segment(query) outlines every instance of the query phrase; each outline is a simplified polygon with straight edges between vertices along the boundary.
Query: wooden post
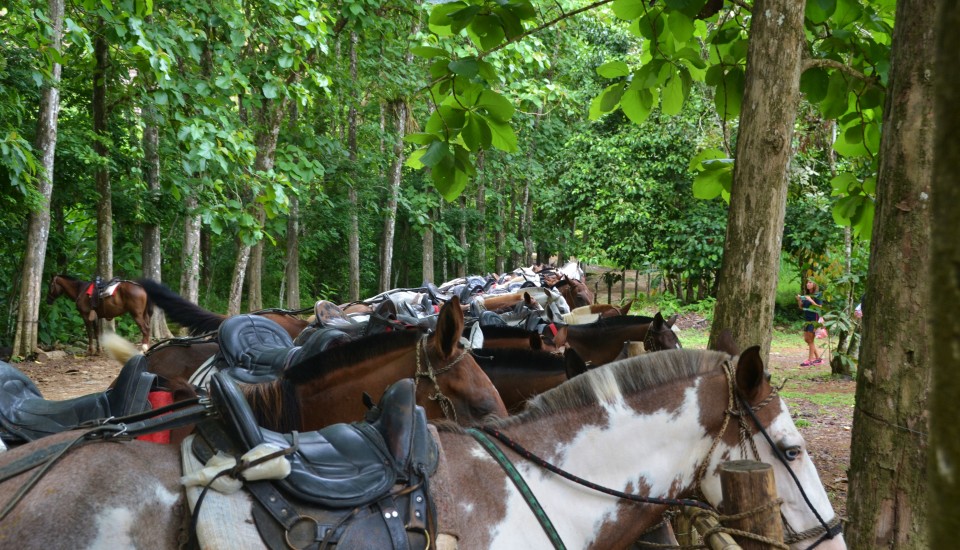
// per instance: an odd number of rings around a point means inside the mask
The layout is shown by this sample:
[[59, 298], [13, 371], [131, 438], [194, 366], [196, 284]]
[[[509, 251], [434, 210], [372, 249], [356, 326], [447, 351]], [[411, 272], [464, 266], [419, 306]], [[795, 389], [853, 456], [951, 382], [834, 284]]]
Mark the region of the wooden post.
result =
[[[707, 533], [719, 527], [719, 523], [714, 515], [706, 513], [701, 508], [685, 507], [683, 513], [674, 520], [682, 518], [688, 523], [692, 525], [699, 534]], [[703, 543], [711, 550], [741, 550], [742, 547], [738, 545], [734, 538], [724, 532], [714, 532], [707, 537], [703, 539]], [[678, 543], [692, 545], [698, 543], [691, 538], [688, 542], [682, 542], [678, 536]]]
[[[777, 498], [773, 469], [771, 465], [756, 461], [740, 460], [723, 463], [720, 467], [720, 475], [725, 515], [735, 515], [755, 509], [773, 501]], [[744, 518], [727, 522], [728, 527], [756, 534], [783, 543], [783, 528], [778, 505], [749, 515]], [[766, 550], [770, 545], [743, 537], [733, 536], [745, 550]]]

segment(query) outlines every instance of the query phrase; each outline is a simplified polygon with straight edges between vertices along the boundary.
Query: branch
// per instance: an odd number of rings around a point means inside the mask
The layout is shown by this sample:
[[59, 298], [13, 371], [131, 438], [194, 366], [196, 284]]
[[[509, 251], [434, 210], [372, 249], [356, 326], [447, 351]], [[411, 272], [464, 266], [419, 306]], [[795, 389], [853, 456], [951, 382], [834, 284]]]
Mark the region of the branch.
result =
[[594, 3], [570, 12], [565, 13], [554, 19], [514, 37], [488, 51], [480, 53], [477, 57], [479, 61], [488, 55], [522, 39], [527, 36], [534, 34], [563, 20], [574, 16], [578, 14], [612, 2], [614, 0], [600, 0]]
[[835, 60], [823, 58], [804, 58], [801, 73], [812, 68], [825, 68], [838, 70], [854, 78], [856, 78], [868, 84], [884, 89], [877, 76], [868, 76], [850, 66]]

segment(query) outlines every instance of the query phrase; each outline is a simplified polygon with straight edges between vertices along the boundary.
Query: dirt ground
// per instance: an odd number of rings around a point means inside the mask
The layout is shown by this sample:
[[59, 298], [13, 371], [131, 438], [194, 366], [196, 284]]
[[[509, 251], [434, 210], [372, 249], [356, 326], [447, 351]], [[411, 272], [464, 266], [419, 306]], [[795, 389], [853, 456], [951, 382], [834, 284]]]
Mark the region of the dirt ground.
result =
[[[806, 357], [805, 346], [798, 334], [796, 346], [772, 350], [770, 369], [774, 383], [779, 384], [786, 380], [786, 384], [782, 391], [807, 445], [836, 510], [841, 516], [845, 516], [847, 487], [847, 470], [850, 458], [850, 439], [853, 408], [844, 402], [852, 402], [855, 386], [855, 382], [831, 379], [828, 364], [804, 368], [798, 366]], [[52, 356], [42, 357], [37, 361], [19, 362], [15, 366], [30, 376], [47, 399], [60, 400], [104, 390], [118, 374], [121, 365], [106, 357], [88, 357], [67, 352], [53, 352]], [[692, 324], [683, 319], [680, 324]], [[683, 331], [679, 336], [683, 342]]]

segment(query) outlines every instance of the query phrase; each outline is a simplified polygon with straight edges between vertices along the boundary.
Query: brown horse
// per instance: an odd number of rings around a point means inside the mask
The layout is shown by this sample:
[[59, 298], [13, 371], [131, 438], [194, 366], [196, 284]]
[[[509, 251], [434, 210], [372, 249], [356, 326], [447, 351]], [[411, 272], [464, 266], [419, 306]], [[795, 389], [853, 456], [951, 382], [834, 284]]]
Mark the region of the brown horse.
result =
[[555, 387], [587, 370], [586, 364], [572, 348], [568, 348], [564, 353], [554, 353], [530, 349], [486, 347], [472, 350], [475, 359], [497, 389], [511, 415], [522, 411], [528, 399]]
[[[441, 309], [435, 332], [428, 335], [416, 330], [398, 331], [371, 335], [330, 349], [313, 356], [299, 358], [276, 381], [243, 386], [243, 391], [256, 412], [261, 425], [277, 431], [314, 430], [333, 423], [352, 421], [362, 417], [366, 410], [361, 398], [364, 391], [377, 401], [388, 385], [402, 378], [414, 378], [417, 382], [417, 399], [429, 418], [446, 418], [466, 424], [477, 422], [489, 415], [505, 416], [507, 411], [496, 389], [469, 352], [459, 343], [463, 327], [463, 317], [458, 300], [454, 298]], [[150, 358], [148, 370], [176, 384], [185, 383], [195, 371], [179, 361], [161, 363]], [[119, 361], [127, 361], [131, 350], [110, 350]]]
[[[202, 308], [179, 295], [163, 284], [151, 279], [141, 279], [137, 281], [145, 290], [151, 301], [163, 310], [167, 318], [188, 329], [191, 335], [196, 336], [216, 331], [220, 325], [229, 316], [212, 312]], [[258, 311], [253, 313], [267, 317], [276, 322], [288, 332], [292, 338], [296, 338], [309, 323], [288, 311], [272, 309]]]
[[85, 324], [88, 338], [88, 354], [100, 353], [98, 319], [111, 320], [126, 313], [131, 314], [142, 335], [141, 345], [145, 350], [150, 344], [150, 321], [152, 314], [152, 304], [143, 287], [135, 282], [129, 281], [120, 281], [113, 292], [108, 296], [99, 298], [95, 309], [88, 294], [94, 283], [84, 281], [65, 275], [55, 275], [50, 284], [47, 299], [47, 304], [52, 304], [55, 299], [64, 295], [73, 300]]
[[654, 318], [626, 315], [602, 318], [592, 323], [577, 325], [567, 325], [559, 327], [555, 342], [558, 348], [564, 345], [572, 347], [592, 366], [604, 365], [617, 359], [622, 351], [624, 342], [631, 341], [643, 342], [646, 352], [670, 349], [677, 349], [682, 347], [676, 335], [672, 330], [673, 320], [668, 321], [658, 312]]

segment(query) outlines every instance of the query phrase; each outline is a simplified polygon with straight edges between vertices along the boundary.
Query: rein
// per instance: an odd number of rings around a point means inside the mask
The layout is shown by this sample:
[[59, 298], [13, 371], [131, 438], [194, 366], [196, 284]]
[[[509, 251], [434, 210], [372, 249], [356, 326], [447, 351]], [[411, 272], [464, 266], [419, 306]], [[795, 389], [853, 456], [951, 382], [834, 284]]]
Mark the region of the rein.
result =
[[[446, 419], [457, 422], [457, 416], [455, 408], [451, 399], [443, 394], [437, 379], [438, 376], [449, 371], [455, 366], [464, 358], [469, 350], [465, 347], [458, 357], [452, 360], [442, 368], [435, 370], [430, 362], [428, 353], [427, 340], [429, 335], [425, 334], [421, 339], [415, 350], [416, 362], [416, 370], [414, 374], [415, 388], [421, 378], [427, 378], [432, 382], [436, 393], [428, 398], [438, 402]], [[420, 355], [421, 347], [423, 352], [424, 362], [426, 365], [426, 370], [422, 370]]]

